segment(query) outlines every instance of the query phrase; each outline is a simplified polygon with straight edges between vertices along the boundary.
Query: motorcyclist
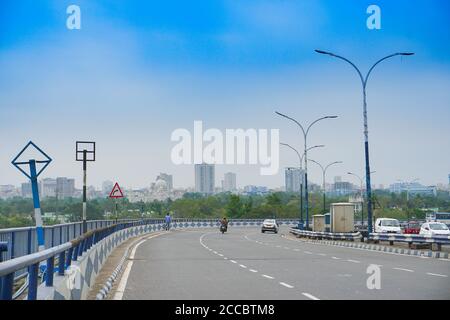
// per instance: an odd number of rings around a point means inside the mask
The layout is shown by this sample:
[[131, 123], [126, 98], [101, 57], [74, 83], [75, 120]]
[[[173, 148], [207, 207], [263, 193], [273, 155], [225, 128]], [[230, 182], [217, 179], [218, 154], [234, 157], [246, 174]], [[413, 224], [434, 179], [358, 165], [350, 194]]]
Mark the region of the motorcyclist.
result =
[[226, 229], [224, 230], [227, 231], [228, 223], [228, 221], [226, 217], [223, 217], [220, 222], [221, 226], [222, 229], [222, 227]]

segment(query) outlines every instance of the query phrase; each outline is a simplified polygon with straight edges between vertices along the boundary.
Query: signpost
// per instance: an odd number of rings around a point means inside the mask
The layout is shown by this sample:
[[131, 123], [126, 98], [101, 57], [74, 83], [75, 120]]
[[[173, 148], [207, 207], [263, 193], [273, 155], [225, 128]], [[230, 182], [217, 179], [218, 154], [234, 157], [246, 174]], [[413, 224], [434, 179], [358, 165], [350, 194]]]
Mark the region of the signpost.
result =
[[122, 191], [118, 183], [116, 182], [109, 196], [109, 197], [114, 199], [115, 205], [115, 210], [116, 222], [117, 224], [118, 216], [118, 206], [117, 199], [119, 198], [123, 198], [124, 196]]
[[[44, 170], [48, 166], [52, 160], [49, 156], [36, 145], [31, 141], [19, 152], [19, 154], [12, 160], [12, 164], [27, 177], [30, 179], [31, 183], [33, 200], [36, 229], [37, 234], [38, 250], [41, 251], [45, 249], [44, 234], [41, 211], [37, 178]], [[42, 159], [38, 160], [34, 159], [20, 159], [25, 151], [29, 151], [33, 149], [38, 152], [39, 156], [42, 156]], [[43, 165], [38, 171], [37, 169], [37, 165]], [[20, 166], [28, 166], [28, 168], [23, 168]]]
[[87, 190], [87, 162], [94, 162], [95, 160], [96, 149], [95, 148], [95, 142], [81, 141], [76, 141], [76, 161], [82, 161], [83, 163], [83, 211], [82, 215], [83, 227], [83, 233], [87, 233], [87, 194], [86, 196]]

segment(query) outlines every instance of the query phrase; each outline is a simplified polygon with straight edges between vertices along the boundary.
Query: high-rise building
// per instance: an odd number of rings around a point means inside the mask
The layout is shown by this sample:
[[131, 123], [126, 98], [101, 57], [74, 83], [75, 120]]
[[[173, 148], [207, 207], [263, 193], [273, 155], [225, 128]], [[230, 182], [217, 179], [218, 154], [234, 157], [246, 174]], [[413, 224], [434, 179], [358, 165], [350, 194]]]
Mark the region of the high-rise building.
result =
[[161, 180], [165, 181], [167, 185], [168, 191], [171, 191], [173, 188], [173, 176], [165, 173], [160, 173], [156, 180]]
[[195, 164], [195, 192], [206, 194], [210, 194], [214, 193], [215, 185], [215, 167], [214, 165], [202, 163], [203, 164]]
[[75, 180], [64, 177], [57, 177], [56, 180], [56, 197], [59, 199], [74, 197], [75, 191]]
[[56, 195], [56, 190], [57, 186], [56, 179], [48, 178], [44, 178], [46, 179], [42, 179], [40, 183], [40, 194], [41, 194], [43, 198], [50, 197], [55, 197]]
[[224, 179], [222, 182], [222, 191], [227, 192], [231, 192], [236, 190], [236, 174], [234, 173], [229, 172], [224, 174]]
[[303, 170], [302, 170], [298, 168], [289, 167], [285, 168], [285, 188], [286, 192], [300, 192], [301, 183], [303, 183], [303, 176], [304, 178]]

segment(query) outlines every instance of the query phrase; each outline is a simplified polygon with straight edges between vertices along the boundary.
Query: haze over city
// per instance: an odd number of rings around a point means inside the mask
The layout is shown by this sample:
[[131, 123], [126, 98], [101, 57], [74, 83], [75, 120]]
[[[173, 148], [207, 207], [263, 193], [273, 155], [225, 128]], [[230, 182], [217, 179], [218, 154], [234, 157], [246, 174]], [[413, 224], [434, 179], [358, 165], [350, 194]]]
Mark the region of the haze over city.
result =
[[[66, 176], [76, 178], [77, 188], [81, 186], [81, 164], [75, 161], [75, 140], [97, 141], [97, 161], [88, 167], [88, 183], [99, 187], [104, 180], [120, 181], [126, 187], [147, 187], [161, 171], [173, 174], [175, 187], [194, 186], [194, 165], [175, 165], [171, 163], [170, 152], [175, 143], [170, 141], [171, 132], [180, 127], [193, 131], [194, 120], [202, 120], [206, 128], [280, 129], [280, 140], [302, 149], [303, 143], [298, 127], [275, 115], [275, 110], [291, 115], [305, 124], [323, 115], [339, 115], [338, 119], [323, 122], [313, 128], [309, 138], [309, 145], [323, 144], [327, 147], [310, 152], [310, 158], [319, 161], [340, 160], [344, 163], [329, 170], [328, 183], [335, 176], [345, 176], [349, 170], [363, 175], [364, 165], [360, 84], [354, 71], [344, 63], [316, 54], [313, 49], [331, 50], [350, 58], [365, 71], [374, 61], [391, 52], [412, 51], [416, 56], [392, 59], [374, 72], [367, 89], [371, 154], [372, 183], [388, 185], [398, 179], [407, 180], [418, 178], [423, 185], [447, 184], [449, 170], [450, 71], [448, 18], [450, 10], [435, 10], [438, 5], [450, 8], [439, 1], [394, 1], [377, 1], [383, 8], [383, 28], [375, 33], [365, 28], [365, 4], [316, 1], [312, 3], [282, 2], [214, 1], [206, 3], [178, 3], [175, 11], [171, 2], [142, 4], [138, 7], [120, 1], [76, 1], [83, 9], [82, 29], [76, 32], [65, 29], [65, 6], [56, 1], [24, 2], [6, 3], [0, 14], [0, 136], [0, 184], [19, 184], [25, 180], [9, 162], [30, 139], [41, 147], [54, 159], [42, 177]], [[237, 186], [262, 185], [274, 188], [284, 185], [284, 166], [298, 166], [297, 156], [288, 150], [280, 149], [280, 170], [275, 176], [260, 176], [259, 165], [216, 165], [216, 186], [227, 171], [237, 173]], [[309, 175], [312, 182], [321, 183], [321, 170], [310, 164]]]

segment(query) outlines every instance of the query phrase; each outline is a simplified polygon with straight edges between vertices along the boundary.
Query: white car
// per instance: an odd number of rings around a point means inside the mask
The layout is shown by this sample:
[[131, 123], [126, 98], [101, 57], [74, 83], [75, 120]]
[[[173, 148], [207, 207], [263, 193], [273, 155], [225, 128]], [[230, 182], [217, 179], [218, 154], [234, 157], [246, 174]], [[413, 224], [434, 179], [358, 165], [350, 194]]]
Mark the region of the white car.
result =
[[401, 234], [402, 232], [399, 221], [397, 219], [387, 218], [378, 218], [375, 223], [375, 232], [378, 233], [394, 233]]
[[271, 231], [275, 233], [278, 233], [278, 225], [275, 219], [265, 219], [263, 222], [261, 230], [262, 234], [263, 233], [267, 231]]
[[424, 235], [434, 236], [437, 235], [450, 235], [450, 231], [446, 224], [439, 222], [429, 222], [422, 224], [419, 234]]

